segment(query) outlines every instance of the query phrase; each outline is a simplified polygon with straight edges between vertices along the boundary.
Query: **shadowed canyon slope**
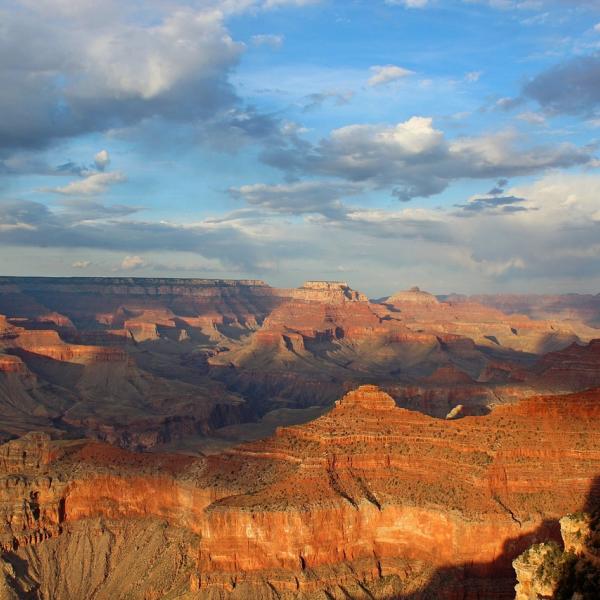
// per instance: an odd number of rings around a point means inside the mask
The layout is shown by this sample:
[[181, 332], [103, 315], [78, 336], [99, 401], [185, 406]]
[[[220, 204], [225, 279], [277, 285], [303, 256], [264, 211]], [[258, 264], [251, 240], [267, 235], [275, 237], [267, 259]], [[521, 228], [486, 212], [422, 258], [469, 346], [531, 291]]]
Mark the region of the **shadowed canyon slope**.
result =
[[167, 448], [196, 450], [198, 438], [211, 451], [241, 440], [267, 436], [279, 425], [292, 424], [316, 417], [346, 390], [366, 382], [381, 385], [400, 405], [439, 417], [486, 413], [490, 406], [540, 392], [576, 391], [600, 385], [597, 346], [599, 331], [577, 319], [535, 319], [516, 313], [508, 315], [495, 308], [466, 299], [443, 301], [416, 288], [374, 302], [342, 282], [306, 282], [301, 288], [277, 289], [255, 280], [84, 278], [0, 278], [0, 375], [0, 402], [5, 414], [0, 433], [6, 439], [37, 428], [66, 437], [88, 436], [132, 449]]
[[345, 395], [327, 414], [304, 425], [279, 428], [273, 437], [205, 457], [133, 453], [93, 441], [51, 441], [45, 434], [33, 434], [0, 446], [3, 571], [3, 598], [115, 598], [115, 589], [131, 598], [457, 598], [494, 599], [513, 598], [515, 581], [510, 562], [531, 543], [557, 537], [560, 516], [581, 509], [600, 472], [599, 391], [564, 396], [534, 397], [494, 409], [490, 415], [447, 421], [399, 408], [391, 397], [374, 386], [364, 386]]

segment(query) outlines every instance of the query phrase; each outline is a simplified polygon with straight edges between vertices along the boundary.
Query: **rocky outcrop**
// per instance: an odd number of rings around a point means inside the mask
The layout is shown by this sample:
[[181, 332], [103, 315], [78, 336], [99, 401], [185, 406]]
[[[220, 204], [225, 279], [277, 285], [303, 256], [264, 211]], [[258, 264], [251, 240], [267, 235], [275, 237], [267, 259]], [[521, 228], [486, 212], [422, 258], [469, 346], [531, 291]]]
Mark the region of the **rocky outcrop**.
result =
[[439, 305], [439, 300], [432, 294], [421, 290], [416, 286], [408, 290], [396, 293], [386, 299], [386, 303], [396, 306], [402, 307], [405, 303], [412, 304], [418, 304], [424, 306], [430, 306]]
[[[68, 574], [69, 557], [76, 551], [89, 581], [97, 581], [98, 564], [106, 564], [105, 581], [117, 582], [118, 563], [106, 555], [106, 536], [114, 536], [116, 548], [127, 542], [116, 531], [131, 527], [132, 540], [144, 540], [134, 524], [148, 518], [148, 523], [165, 522], [183, 552], [161, 556], [138, 545], [139, 563], [151, 560], [160, 574], [176, 555], [180, 565], [172, 581], [187, 581], [187, 591], [173, 592], [173, 598], [268, 598], [316, 598], [324, 596], [389, 598], [415, 593], [414, 598], [457, 598], [471, 590], [473, 598], [511, 599], [511, 560], [532, 543], [553, 537], [558, 516], [580, 508], [600, 468], [598, 421], [600, 414], [600, 392], [552, 398], [539, 397], [496, 409], [488, 416], [444, 421], [398, 408], [393, 399], [375, 386], [364, 386], [343, 396], [329, 413], [304, 425], [279, 428], [272, 438], [240, 446], [225, 453], [196, 458], [180, 455], [136, 454], [90, 442], [51, 442], [56, 456], [33, 475], [5, 475], [0, 492], [6, 527], [3, 540], [6, 561], [14, 557], [26, 564], [25, 575], [42, 591], [41, 598], [69, 598], [67, 589], [89, 594], [82, 581]], [[100, 598], [112, 588], [98, 582]], [[130, 597], [143, 599], [143, 586]], [[113, 556], [129, 556], [124, 547]], [[143, 579], [143, 571], [135, 571], [135, 581]]]
[[0, 446], [0, 471], [3, 475], [10, 474], [37, 474], [47, 466], [56, 455], [56, 451], [51, 447], [50, 438], [48, 434], [41, 432], [31, 432], [20, 438], [11, 441]]
[[288, 290], [286, 295], [295, 300], [302, 300], [306, 301], [335, 303], [344, 302], [368, 302], [368, 297], [360, 292], [354, 290], [349, 286], [347, 282], [339, 281], [306, 281], [300, 288]]
[[598, 517], [583, 512], [579, 512], [560, 518], [560, 525], [563, 548], [555, 542], [547, 542], [534, 545], [513, 561], [518, 582], [515, 588], [516, 593], [515, 600], [543, 600], [550, 598], [570, 600], [592, 600], [600, 596], [600, 562]]

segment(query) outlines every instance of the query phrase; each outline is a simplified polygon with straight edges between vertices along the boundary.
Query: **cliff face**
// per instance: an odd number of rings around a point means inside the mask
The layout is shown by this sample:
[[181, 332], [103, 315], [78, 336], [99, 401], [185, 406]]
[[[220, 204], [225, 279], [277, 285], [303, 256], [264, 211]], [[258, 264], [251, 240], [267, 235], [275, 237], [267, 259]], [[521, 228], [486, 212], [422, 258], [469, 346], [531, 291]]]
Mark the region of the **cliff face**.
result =
[[190, 383], [158, 377], [139, 368], [130, 351], [123, 345], [88, 345], [65, 342], [58, 331], [50, 329], [29, 329], [15, 325], [13, 321], [3, 318], [0, 322], [0, 405], [4, 414], [0, 426], [0, 435], [10, 436], [20, 434], [32, 429], [59, 430], [96, 437], [116, 444], [137, 448], [147, 448], [181, 435], [200, 434], [214, 427], [239, 421], [241, 400], [235, 396], [227, 393], [222, 384], [198, 376]]
[[535, 319], [548, 319], [566, 321], [579, 321], [594, 327], [600, 327], [600, 294], [496, 294], [494, 295], [481, 295], [468, 297], [460, 296], [448, 296], [444, 299], [456, 302], [471, 301], [492, 306], [508, 314], [516, 313], [525, 314]]
[[[214, 598], [322, 597], [323, 592], [341, 598], [344, 590], [382, 599], [417, 593], [416, 597], [458, 598], [469, 588], [473, 598], [511, 598], [511, 560], [532, 543], [553, 537], [558, 516], [580, 508], [600, 467], [599, 393], [525, 400], [514, 406], [500, 407], [487, 416], [445, 421], [397, 408], [393, 399], [374, 386], [364, 386], [342, 398], [329, 413], [305, 425], [279, 428], [274, 437], [207, 457], [137, 454], [90, 442], [50, 442], [45, 438], [26, 439], [1, 447], [5, 468], [0, 494], [5, 529], [2, 540], [5, 560], [27, 565], [16, 585], [36, 585], [40, 598], [69, 598], [68, 589], [84, 590], [84, 582], [69, 575], [69, 557], [77, 551], [104, 596], [113, 588], [99, 581], [96, 570], [113, 542], [104, 582], [116, 582], [119, 570], [118, 556], [127, 556], [125, 530], [141, 543], [144, 538], [136, 523], [149, 522], [148, 536], [170, 540], [162, 559], [156, 542], [136, 546], [141, 564], [151, 559], [159, 573], [167, 573], [167, 565], [179, 561], [172, 587], [187, 582], [173, 597]], [[439, 570], [445, 570], [444, 584], [436, 583]], [[146, 597], [143, 585], [132, 598]], [[132, 578], [143, 578], [139, 567]]]
[[547, 354], [538, 361], [532, 370], [531, 378], [540, 387], [546, 386], [556, 389], [569, 390], [574, 386], [589, 387], [595, 387], [600, 386], [600, 339], [594, 339], [587, 345], [577, 344], [575, 343], [562, 350]]
[[540, 392], [576, 391], [600, 384], [593, 345], [579, 347], [599, 334], [577, 321], [535, 320], [521, 314], [508, 315], [478, 302], [443, 301], [417, 288], [396, 294], [383, 301], [373, 302], [344, 282], [308, 281], [296, 289], [275, 289], [258, 280], [151, 279], [137, 278], [0, 278], [0, 343], [0, 406], [7, 417], [0, 424], [0, 440], [37, 428], [67, 435], [85, 435], [137, 450], [161, 446], [183, 448], [204, 438], [206, 449], [272, 433], [274, 422], [298, 422], [306, 408], [329, 405], [342, 393], [362, 383], [378, 383], [402, 405], [442, 418], [462, 405], [461, 416], [485, 414], [491, 405]]

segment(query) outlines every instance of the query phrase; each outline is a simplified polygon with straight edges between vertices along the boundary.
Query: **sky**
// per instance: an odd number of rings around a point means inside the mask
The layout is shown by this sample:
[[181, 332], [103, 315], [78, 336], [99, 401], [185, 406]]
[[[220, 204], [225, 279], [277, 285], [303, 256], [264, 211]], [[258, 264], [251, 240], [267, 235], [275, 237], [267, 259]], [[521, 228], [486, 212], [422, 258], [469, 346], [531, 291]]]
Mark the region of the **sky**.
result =
[[343, 280], [373, 297], [416, 285], [433, 292], [600, 293], [600, 0], [5, 0], [0, 2], [0, 275], [260, 278], [275, 286], [297, 286], [307, 279]]

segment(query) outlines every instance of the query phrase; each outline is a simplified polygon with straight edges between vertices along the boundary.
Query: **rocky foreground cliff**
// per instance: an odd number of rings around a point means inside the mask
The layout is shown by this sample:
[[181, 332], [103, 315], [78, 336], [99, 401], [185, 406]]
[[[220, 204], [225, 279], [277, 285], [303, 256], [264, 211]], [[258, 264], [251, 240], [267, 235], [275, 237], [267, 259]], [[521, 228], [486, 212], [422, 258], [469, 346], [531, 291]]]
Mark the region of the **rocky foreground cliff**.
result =
[[526, 399], [512, 406], [499, 407], [486, 416], [447, 421], [398, 408], [392, 398], [374, 386], [364, 386], [344, 396], [327, 414], [304, 425], [280, 428], [273, 437], [209, 456], [137, 454], [96, 442], [51, 440], [45, 434], [32, 434], [0, 446], [0, 498], [2, 562], [0, 597], [63, 600], [74, 598], [190, 599], [219, 598], [433, 598], [508, 599], [514, 597], [513, 559], [533, 543], [559, 538], [558, 518], [582, 508], [600, 474], [600, 392]]

